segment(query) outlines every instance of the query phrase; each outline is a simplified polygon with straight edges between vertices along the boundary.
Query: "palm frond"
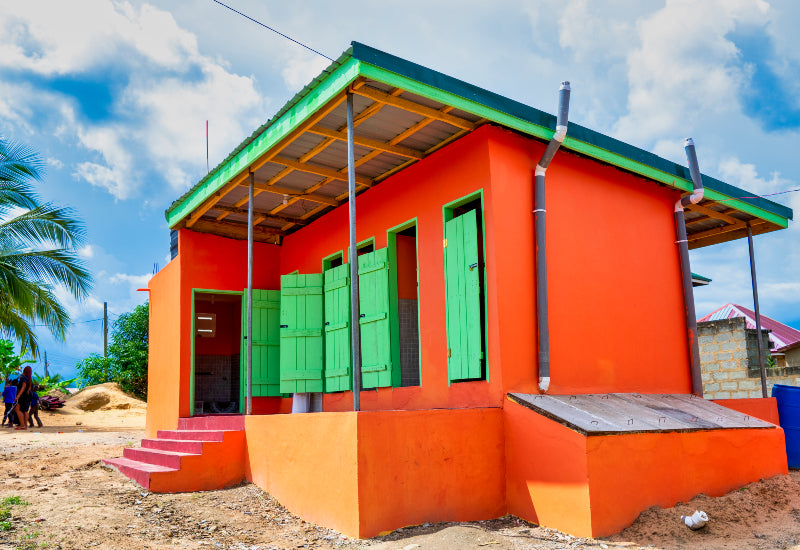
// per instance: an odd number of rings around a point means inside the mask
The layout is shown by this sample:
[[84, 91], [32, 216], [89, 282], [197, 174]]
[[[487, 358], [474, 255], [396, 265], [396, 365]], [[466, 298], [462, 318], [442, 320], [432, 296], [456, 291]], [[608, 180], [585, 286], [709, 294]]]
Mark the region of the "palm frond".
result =
[[0, 222], [0, 244], [15, 242], [22, 242], [32, 247], [46, 243], [53, 244], [57, 248], [63, 248], [79, 246], [85, 240], [85, 227], [83, 223], [75, 219], [75, 213], [69, 208], [57, 207], [49, 203], [36, 206], [32, 209], [6, 221]]

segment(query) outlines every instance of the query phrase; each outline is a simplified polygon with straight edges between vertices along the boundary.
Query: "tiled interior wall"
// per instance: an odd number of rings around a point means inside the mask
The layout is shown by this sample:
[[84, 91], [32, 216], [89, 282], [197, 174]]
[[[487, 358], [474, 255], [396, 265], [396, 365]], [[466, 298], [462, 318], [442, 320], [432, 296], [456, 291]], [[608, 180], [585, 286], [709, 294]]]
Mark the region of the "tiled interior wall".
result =
[[418, 313], [418, 300], [410, 299], [399, 299], [399, 326], [401, 369], [401, 386], [420, 386], [419, 359], [419, 336]]
[[205, 403], [216, 402], [224, 404], [233, 401], [239, 401], [240, 369], [239, 354], [234, 355], [196, 355], [195, 360], [195, 402], [201, 401]]

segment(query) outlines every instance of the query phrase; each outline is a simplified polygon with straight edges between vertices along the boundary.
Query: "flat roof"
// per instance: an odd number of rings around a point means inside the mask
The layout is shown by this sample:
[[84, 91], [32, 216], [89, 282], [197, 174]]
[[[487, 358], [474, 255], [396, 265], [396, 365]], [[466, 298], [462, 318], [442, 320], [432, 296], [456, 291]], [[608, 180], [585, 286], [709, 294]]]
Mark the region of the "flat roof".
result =
[[[492, 92], [354, 41], [350, 48], [286, 104], [275, 116], [249, 136], [220, 164], [168, 208], [165, 215], [171, 229], [188, 228], [235, 238], [247, 238], [247, 184], [252, 171], [255, 183], [254, 214], [254, 236], [258, 241], [279, 243], [283, 236], [299, 229], [347, 200], [345, 98], [348, 91], [354, 94], [357, 193], [363, 191], [486, 123], [502, 126], [547, 142], [555, 131], [555, 116]], [[754, 234], [785, 228], [793, 214], [789, 208], [703, 174], [705, 201], [687, 208], [686, 219], [690, 249], [744, 237], [749, 223]], [[683, 191], [691, 191], [692, 185], [688, 168], [570, 121], [563, 148]]]

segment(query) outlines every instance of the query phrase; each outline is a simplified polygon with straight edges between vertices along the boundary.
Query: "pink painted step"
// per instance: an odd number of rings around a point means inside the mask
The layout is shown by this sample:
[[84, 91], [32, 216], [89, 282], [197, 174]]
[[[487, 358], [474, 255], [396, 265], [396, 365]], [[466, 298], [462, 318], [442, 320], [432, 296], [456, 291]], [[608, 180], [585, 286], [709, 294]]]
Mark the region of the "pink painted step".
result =
[[123, 457], [115, 458], [103, 459], [103, 463], [114, 468], [146, 489], [150, 489], [150, 475], [153, 473], [169, 473], [178, 472], [178, 469], [153, 464], [149, 464], [140, 462]]
[[178, 430], [245, 430], [245, 416], [238, 414], [236, 415], [216, 415], [198, 416], [187, 418], [178, 418]]
[[[180, 422], [178, 430], [159, 430], [156, 439], [144, 439], [140, 448], [124, 448], [122, 457], [102, 460], [109, 465], [152, 492], [186, 492], [200, 490], [212, 490], [232, 486], [244, 480], [245, 454], [245, 437], [243, 419], [235, 417], [210, 417], [202, 422]], [[241, 424], [241, 429], [220, 429]], [[180, 419], [190, 421], [197, 419]], [[192, 429], [179, 428], [185, 426]]]
[[180, 430], [159, 430], [157, 433], [157, 439], [189, 440], [214, 442], [215, 441], [224, 441], [225, 430]]
[[193, 454], [202, 454], [203, 445], [204, 441], [190, 440], [166, 439], [143, 439], [140, 445], [144, 448]]
[[189, 456], [199, 456], [199, 453], [185, 453], [146, 448], [125, 448], [123, 452], [123, 457], [136, 461], [145, 463], [158, 465], [180, 470], [181, 464], [181, 458]]

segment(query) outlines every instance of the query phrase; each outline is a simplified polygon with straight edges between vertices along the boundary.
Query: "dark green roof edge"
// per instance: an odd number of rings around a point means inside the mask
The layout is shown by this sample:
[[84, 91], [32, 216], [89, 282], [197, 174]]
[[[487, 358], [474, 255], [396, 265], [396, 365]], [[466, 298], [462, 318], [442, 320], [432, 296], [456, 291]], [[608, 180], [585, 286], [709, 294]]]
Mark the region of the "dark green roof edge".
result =
[[[221, 162], [194, 186], [172, 203], [165, 213], [168, 221], [172, 212], [197, 193], [254, 141], [314, 91], [316, 87], [350, 59], [370, 64], [390, 72], [476, 103], [528, 123], [554, 131], [556, 124], [556, 116], [442, 73], [354, 41], [348, 49], [291, 99], [270, 119], [241, 143]], [[652, 153], [574, 123], [569, 123], [569, 137], [687, 181], [692, 181], [688, 168], [660, 157]], [[702, 175], [704, 186], [732, 198], [786, 219], [792, 219], [794, 212], [789, 208], [706, 175]]]
[[[352, 56], [358, 60], [378, 66], [390, 71], [497, 110], [525, 121], [554, 130], [556, 126], [556, 116], [450, 76], [357, 42], [352, 42]], [[691, 176], [688, 168], [667, 160], [647, 151], [571, 122], [570, 121], [568, 133], [571, 137], [691, 182]], [[792, 209], [703, 174], [704, 186], [772, 213], [791, 220], [793, 215]]]
[[706, 282], [710, 282], [713, 280], [709, 278], [692, 272], [691, 271], [691, 275], [692, 279], [695, 279]]

